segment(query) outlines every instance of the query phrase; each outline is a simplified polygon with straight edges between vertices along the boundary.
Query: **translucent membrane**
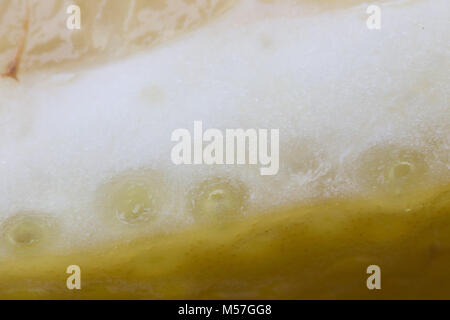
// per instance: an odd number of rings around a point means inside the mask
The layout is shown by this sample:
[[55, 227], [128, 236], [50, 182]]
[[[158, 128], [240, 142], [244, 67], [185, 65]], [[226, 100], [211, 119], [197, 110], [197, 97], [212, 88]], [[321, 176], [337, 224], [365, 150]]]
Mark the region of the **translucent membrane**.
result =
[[[16, 54], [18, 45], [25, 34], [26, 38], [26, 49], [21, 60], [20, 68], [24, 73], [28, 70], [57, 66], [67, 66], [84, 62], [102, 62], [134, 53], [140, 50], [166, 41], [200, 26], [221, 15], [236, 4], [239, 0], [107, 0], [100, 1], [84, 0], [69, 1], [63, 0], [30, 1], [26, 0], [4, 0], [0, 5], [0, 20], [2, 24], [0, 31], [0, 61], [5, 63], [0, 68], [6, 69]], [[287, 1], [257, 0], [264, 5], [259, 7], [263, 15], [267, 16], [281, 8], [305, 14], [319, 11], [342, 8], [362, 1], [360, 0], [336, 0], [332, 1], [292, 0]], [[73, 4], [79, 5], [81, 9], [81, 30], [70, 30], [65, 26], [69, 16], [66, 9]], [[29, 29], [24, 35], [23, 23], [26, 18], [27, 4], [30, 10]], [[243, 19], [252, 21], [258, 14], [254, 12]]]
[[[211, 18], [220, 14], [230, 7], [234, 0], [215, 0], [211, 1], [197, 0], [191, 1], [169, 0], [111, 0], [99, 1], [85, 0], [69, 1], [53, 0], [39, 1], [17, 0], [8, 0], [0, 2], [0, 20], [2, 24], [0, 31], [0, 62], [5, 62], [0, 67], [5, 69], [16, 53], [18, 44], [24, 35], [23, 24], [26, 14], [27, 3], [31, 11], [29, 31], [27, 33], [27, 48], [21, 63], [22, 71], [39, 68], [84, 61], [102, 61], [132, 53], [146, 47], [159, 43], [203, 24]], [[66, 12], [68, 6], [75, 3], [81, 7], [81, 30], [69, 30], [66, 26], [66, 22], [69, 16]]]

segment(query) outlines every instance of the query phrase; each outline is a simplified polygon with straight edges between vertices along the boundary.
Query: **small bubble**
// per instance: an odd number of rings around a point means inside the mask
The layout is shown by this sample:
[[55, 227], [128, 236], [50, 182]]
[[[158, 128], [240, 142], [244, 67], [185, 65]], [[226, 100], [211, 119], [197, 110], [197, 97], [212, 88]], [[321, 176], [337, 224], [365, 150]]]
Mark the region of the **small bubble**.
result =
[[241, 215], [246, 208], [247, 193], [241, 182], [237, 181], [230, 181], [219, 178], [215, 178], [204, 181], [191, 192], [192, 199], [192, 211], [196, 219], [222, 221], [237, 217]]
[[411, 174], [414, 169], [413, 165], [410, 163], [406, 161], [400, 161], [400, 162], [393, 166], [390, 171], [388, 176], [392, 179], [400, 179], [405, 178], [410, 174]]
[[141, 222], [148, 221], [153, 211], [153, 198], [151, 193], [142, 185], [136, 185], [131, 184], [123, 186], [123, 190], [113, 200], [116, 216], [122, 222], [128, 224], [133, 224]]
[[49, 237], [51, 227], [51, 221], [47, 216], [34, 213], [19, 213], [7, 219], [2, 227], [3, 235], [8, 243], [13, 246], [26, 248], [27, 247], [34, 247], [41, 244]]
[[418, 187], [424, 182], [427, 166], [423, 154], [416, 150], [400, 146], [391, 145], [383, 146], [380, 145], [367, 150], [359, 159], [357, 174], [357, 178], [368, 187], [372, 190], [377, 190], [386, 194], [395, 195], [405, 194], [411, 190]]
[[121, 174], [112, 179], [100, 188], [100, 193], [99, 200], [103, 211], [107, 217], [115, 217], [115, 220], [128, 225], [134, 225], [146, 223], [156, 217], [159, 211], [162, 194], [161, 190], [162, 182], [160, 176], [155, 172], [146, 170], [140, 171], [132, 171]]

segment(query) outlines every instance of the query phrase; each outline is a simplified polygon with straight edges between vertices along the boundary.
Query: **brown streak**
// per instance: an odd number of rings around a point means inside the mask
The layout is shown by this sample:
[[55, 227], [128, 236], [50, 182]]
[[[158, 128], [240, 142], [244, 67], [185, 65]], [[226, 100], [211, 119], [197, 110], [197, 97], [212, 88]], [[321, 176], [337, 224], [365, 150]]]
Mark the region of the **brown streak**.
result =
[[2, 77], [9, 77], [19, 81], [18, 76], [19, 68], [23, 54], [25, 50], [27, 38], [29, 30], [30, 13], [29, 4], [27, 1], [26, 11], [26, 15], [23, 26], [23, 30], [24, 32], [20, 42], [17, 49], [16, 54], [13, 60], [9, 64], [6, 72], [2, 74]]

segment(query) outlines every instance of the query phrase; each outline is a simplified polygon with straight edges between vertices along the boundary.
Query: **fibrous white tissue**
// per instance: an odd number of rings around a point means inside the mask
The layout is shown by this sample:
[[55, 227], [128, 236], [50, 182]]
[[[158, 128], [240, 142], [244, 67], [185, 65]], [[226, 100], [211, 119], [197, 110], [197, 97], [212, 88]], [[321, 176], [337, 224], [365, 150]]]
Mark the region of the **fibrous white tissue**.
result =
[[[426, 168], [422, 181], [433, 183], [449, 183], [450, 91], [450, 2], [446, 0], [422, 1], [392, 1], [380, 3], [382, 22], [380, 30], [368, 30], [366, 4], [331, 12], [325, 11], [312, 16], [271, 16], [247, 23], [243, 18], [252, 5], [240, 4], [221, 17], [201, 28], [163, 45], [109, 64], [58, 74], [46, 70], [22, 75], [20, 83], [5, 79], [0, 79], [0, 222], [20, 211], [47, 212], [61, 219], [62, 247], [108, 239], [123, 231], [106, 227], [96, 208], [99, 186], [123, 172], [145, 168], [164, 175], [165, 192], [159, 217], [147, 231], [166, 230], [192, 221], [186, 209], [191, 188], [210, 176], [221, 176], [241, 181], [249, 194], [249, 212], [315, 199], [371, 193], [366, 179], [377, 183], [377, 176], [363, 177], [368, 152], [375, 149], [388, 154], [396, 149], [411, 150], [422, 155]], [[179, 128], [193, 129], [194, 120], [202, 120], [205, 128], [253, 128], [280, 129], [280, 171], [276, 176], [264, 177], [259, 174], [259, 166], [173, 166], [170, 157], [172, 131]]]

